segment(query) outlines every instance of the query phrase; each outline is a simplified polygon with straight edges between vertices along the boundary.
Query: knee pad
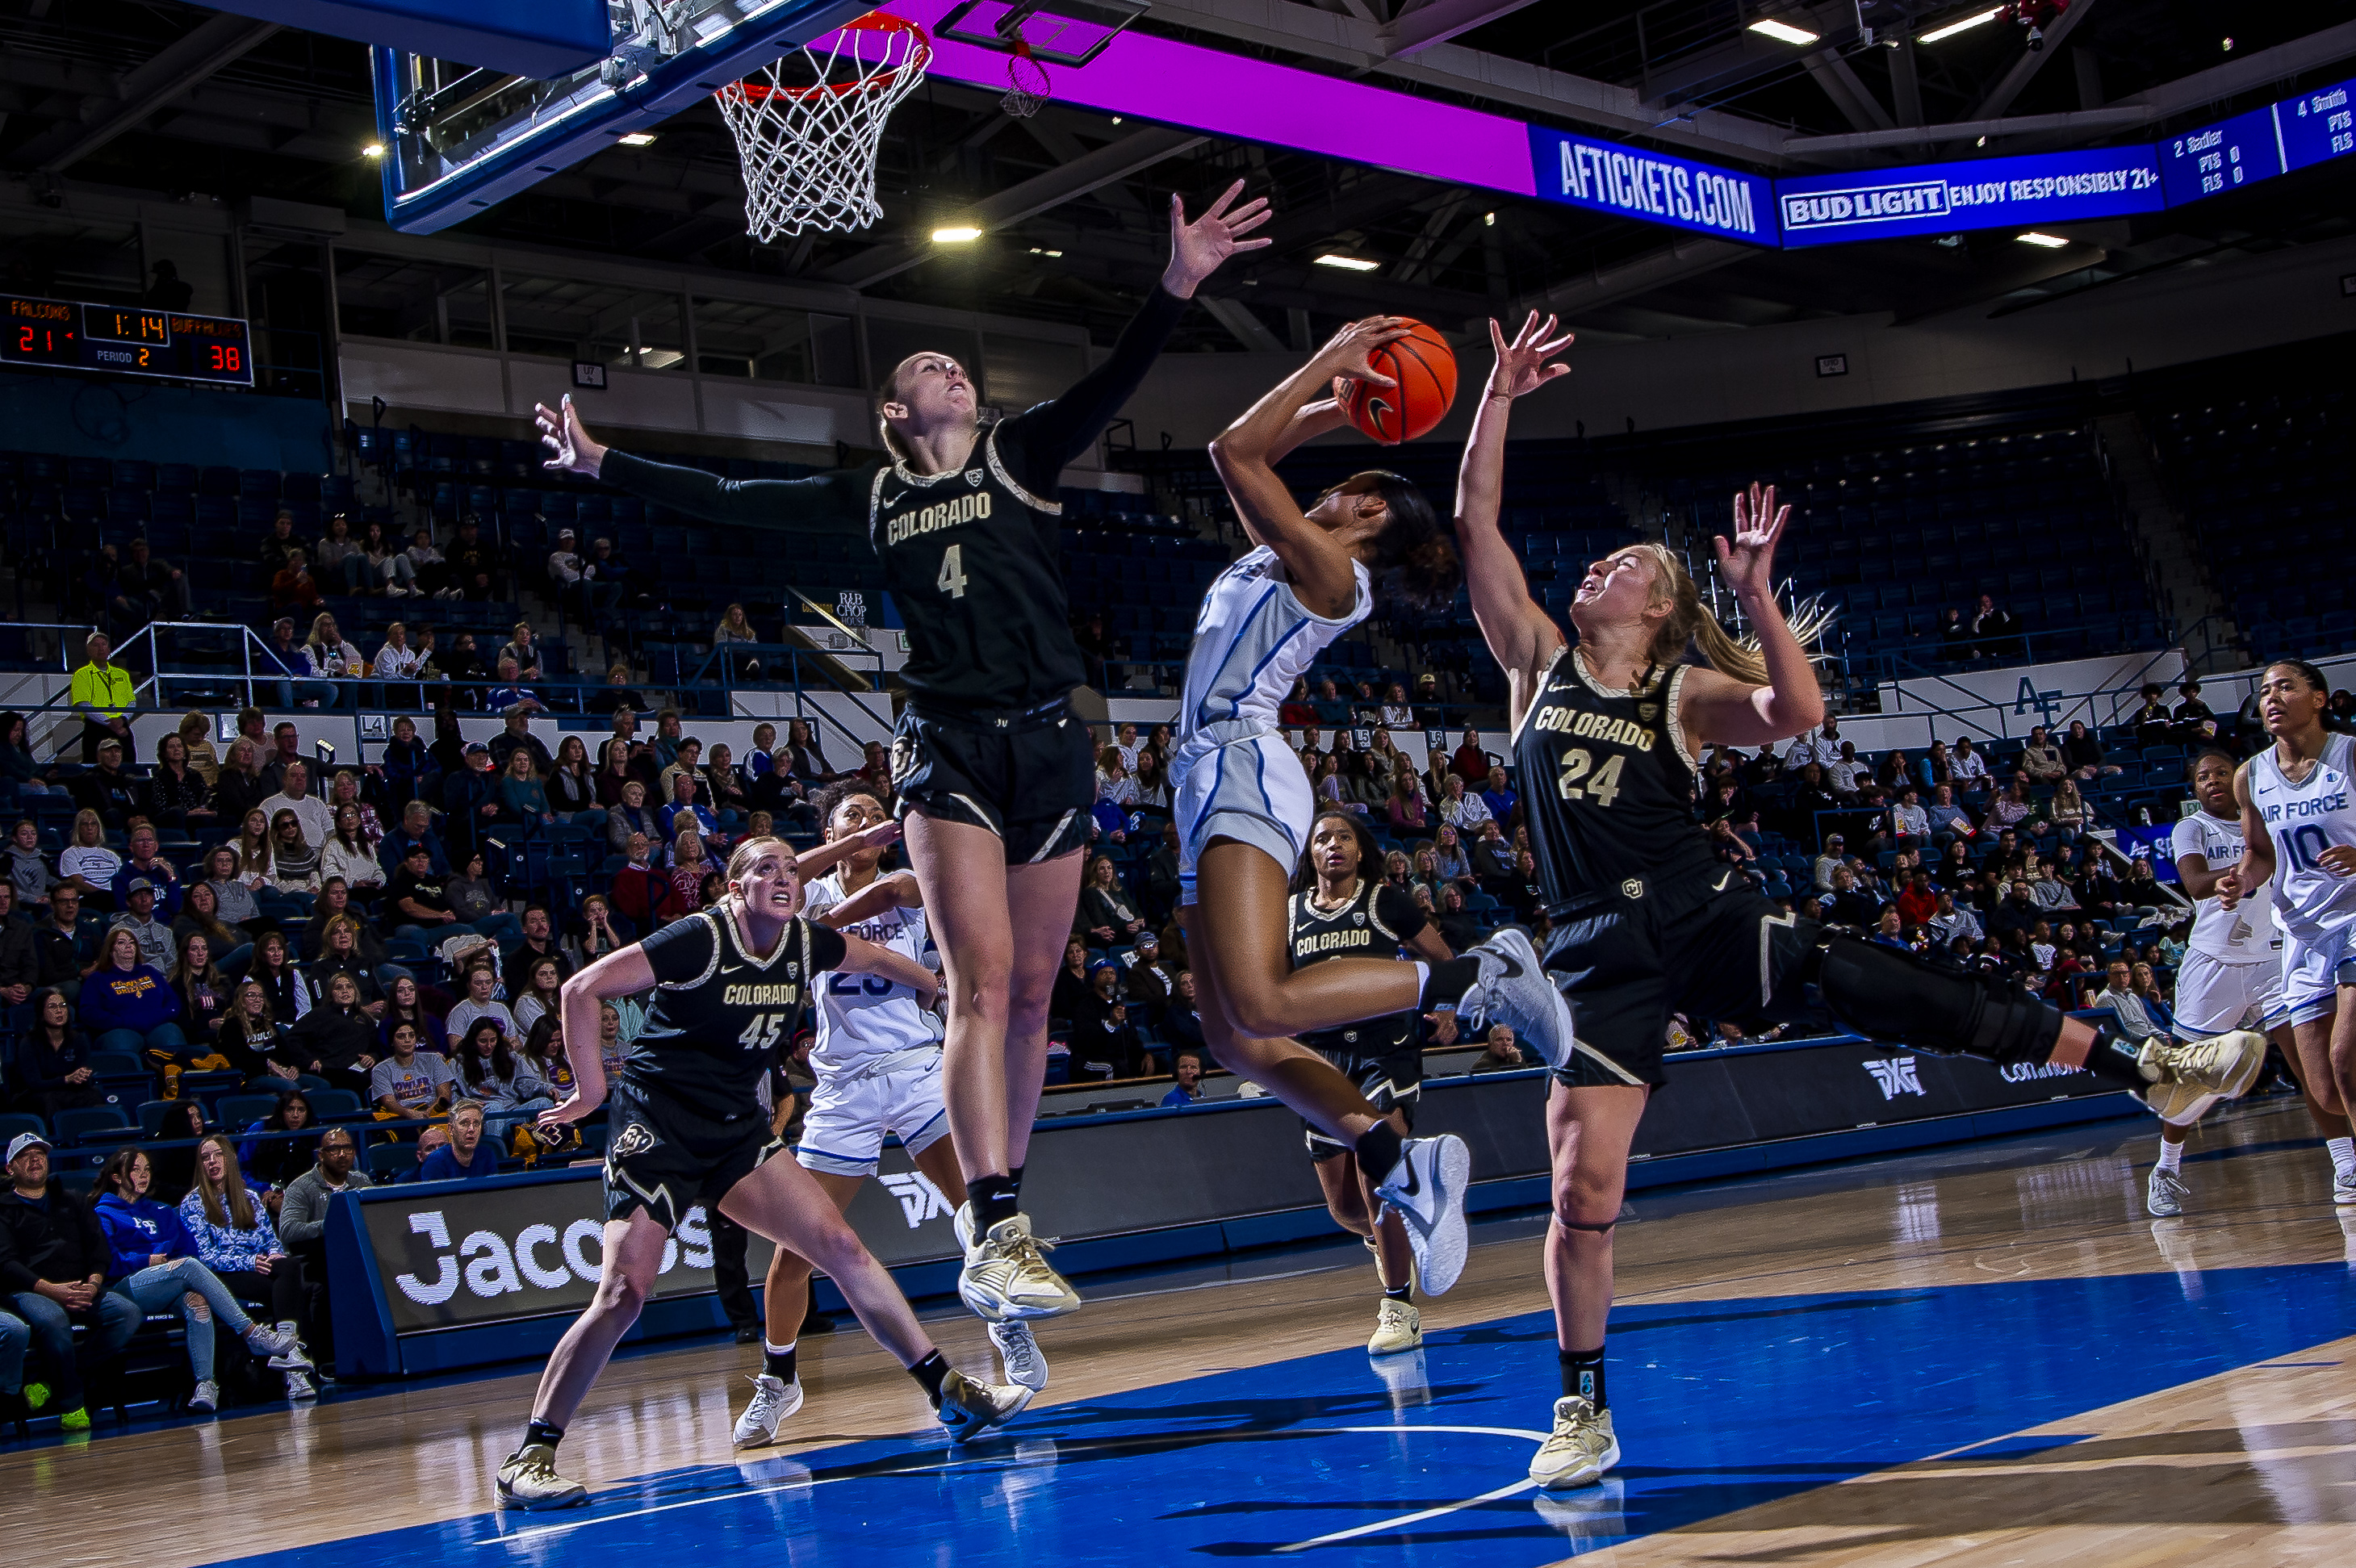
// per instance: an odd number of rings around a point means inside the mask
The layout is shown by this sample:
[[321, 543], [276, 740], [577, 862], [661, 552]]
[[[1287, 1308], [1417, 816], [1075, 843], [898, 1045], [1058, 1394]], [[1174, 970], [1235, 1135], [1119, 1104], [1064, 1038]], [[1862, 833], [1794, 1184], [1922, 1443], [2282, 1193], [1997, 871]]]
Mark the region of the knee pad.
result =
[[1897, 1041], [1935, 1054], [1966, 1054], [2002, 1064], [2047, 1059], [2061, 1033], [2062, 1014], [1994, 976], [1969, 975], [1937, 967], [1908, 953], [1845, 934], [1831, 934], [1819, 944], [1815, 979], [1833, 1017], [1852, 1030], [1874, 1040]]

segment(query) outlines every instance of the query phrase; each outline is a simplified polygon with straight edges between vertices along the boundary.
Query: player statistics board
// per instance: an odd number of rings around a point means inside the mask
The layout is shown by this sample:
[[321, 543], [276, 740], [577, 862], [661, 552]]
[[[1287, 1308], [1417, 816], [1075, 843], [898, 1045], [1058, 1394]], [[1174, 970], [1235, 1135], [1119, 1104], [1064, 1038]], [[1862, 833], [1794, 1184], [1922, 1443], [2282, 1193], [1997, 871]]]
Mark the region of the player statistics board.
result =
[[245, 319], [212, 317], [161, 309], [0, 294], [0, 364], [66, 369], [251, 388], [254, 384], [250, 325]]

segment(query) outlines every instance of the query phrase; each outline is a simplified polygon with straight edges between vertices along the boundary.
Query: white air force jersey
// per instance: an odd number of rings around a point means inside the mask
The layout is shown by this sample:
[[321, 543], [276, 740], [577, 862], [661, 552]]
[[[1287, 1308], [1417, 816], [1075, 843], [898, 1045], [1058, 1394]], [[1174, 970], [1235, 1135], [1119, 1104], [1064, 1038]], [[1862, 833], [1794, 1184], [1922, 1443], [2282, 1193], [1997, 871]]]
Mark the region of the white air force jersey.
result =
[[1354, 562], [1356, 592], [1354, 606], [1343, 619], [1328, 619], [1309, 612], [1295, 596], [1274, 549], [1262, 546], [1241, 557], [1215, 580], [1204, 598], [1188, 658], [1180, 716], [1182, 742], [1209, 730], [1218, 743], [1280, 727], [1279, 709], [1298, 678], [1327, 645], [1371, 613], [1371, 577], [1364, 563]]
[[[818, 976], [811, 989], [818, 1017], [816, 1040], [809, 1059], [813, 1070], [821, 1079], [896, 1053], [941, 1043], [945, 1036], [938, 1017], [922, 1006], [916, 993], [879, 976], [836, 971]], [[931, 967], [937, 967], [923, 909], [894, 909], [872, 921], [841, 928], [843, 935], [855, 935]], [[806, 914], [813, 919], [846, 898], [838, 872], [808, 883]]]
[[2276, 850], [2275, 904], [2277, 918], [2292, 937], [2307, 940], [2356, 923], [2356, 877], [2340, 877], [2319, 863], [2321, 854], [2333, 847], [2356, 845], [2356, 738], [2338, 733], [2328, 735], [2322, 752], [2303, 781], [2295, 784], [2284, 775], [2271, 746], [2249, 763], [2248, 784], [2252, 802], [2271, 837]]
[[[2198, 901], [2189, 947], [2226, 964], [2248, 964], [2279, 960], [2280, 940], [2272, 918], [2272, 884], [2241, 899], [2234, 909], [2228, 911], [2215, 896]], [[2244, 845], [2239, 821], [2221, 819], [2203, 809], [2179, 820], [2173, 831], [2170, 850], [2174, 860], [2197, 853], [2212, 871], [2229, 870], [2243, 856]]]

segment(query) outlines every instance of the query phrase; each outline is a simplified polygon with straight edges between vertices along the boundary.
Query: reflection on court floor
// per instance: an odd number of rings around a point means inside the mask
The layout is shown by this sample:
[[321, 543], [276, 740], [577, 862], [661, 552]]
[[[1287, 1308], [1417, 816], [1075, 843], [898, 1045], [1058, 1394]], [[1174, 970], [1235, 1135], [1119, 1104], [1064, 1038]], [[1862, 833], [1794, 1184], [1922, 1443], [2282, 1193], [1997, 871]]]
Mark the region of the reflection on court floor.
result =
[[[2167, 1487], [2047, 1460], [2141, 1458], [2134, 1443], [2072, 1433], [2015, 1435], [2240, 1367], [2308, 1364], [2297, 1355], [2356, 1329], [2356, 1272], [2340, 1263], [2202, 1271], [2172, 1230], [2182, 1274], [2158, 1250], [2155, 1273], [1628, 1307], [1614, 1315], [1613, 1401], [1627, 1462], [1604, 1488], [1537, 1495], [1521, 1475], [1547, 1424], [1557, 1380], [1549, 1319], [1535, 1313], [1432, 1334], [1421, 1354], [1376, 1362], [1356, 1350], [1313, 1356], [1035, 1411], [997, 1439], [954, 1452], [937, 1440], [872, 1442], [652, 1473], [574, 1513], [477, 1517], [269, 1555], [273, 1563], [433, 1560], [449, 1568], [503, 1563], [721, 1559], [752, 1548], [797, 1568], [1172, 1562], [1262, 1555], [1328, 1564], [1534, 1565], [1721, 1517], [1858, 1477], [1876, 1482], [1826, 1497], [1876, 1497], [1874, 1520], [1924, 1520], [1923, 1534], [1943, 1537], [1992, 1497], [2083, 1504], [2087, 1522], [2203, 1523], [2201, 1455], [2240, 1466], [2254, 1458], [2247, 1433], [2173, 1433], [2152, 1445], [2185, 1471]], [[2349, 1519], [2346, 1487], [2294, 1477], [2268, 1488], [2270, 1521], [2296, 1525]], [[2332, 1421], [2279, 1437], [2308, 1465], [2345, 1464], [2356, 1429]], [[2028, 1207], [2059, 1194], [2023, 1191]]]

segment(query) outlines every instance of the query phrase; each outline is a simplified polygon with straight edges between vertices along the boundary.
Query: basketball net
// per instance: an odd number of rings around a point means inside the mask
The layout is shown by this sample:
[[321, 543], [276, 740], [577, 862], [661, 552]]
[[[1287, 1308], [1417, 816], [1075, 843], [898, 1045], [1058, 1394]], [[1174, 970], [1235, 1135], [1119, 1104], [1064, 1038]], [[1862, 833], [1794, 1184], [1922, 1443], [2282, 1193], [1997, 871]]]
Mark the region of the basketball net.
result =
[[1034, 59], [1031, 45], [1018, 34], [1013, 42], [1014, 55], [1009, 65], [1010, 90], [1001, 99], [1002, 111], [1012, 117], [1023, 118], [1033, 115], [1051, 95], [1050, 79], [1044, 66]]
[[923, 28], [880, 10], [866, 14], [714, 94], [740, 151], [745, 185], [748, 233], [762, 243], [808, 229], [840, 232], [867, 228], [883, 215], [874, 190], [880, 136], [891, 112], [922, 80], [932, 54]]

